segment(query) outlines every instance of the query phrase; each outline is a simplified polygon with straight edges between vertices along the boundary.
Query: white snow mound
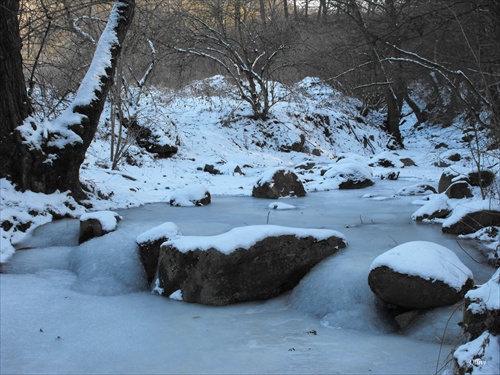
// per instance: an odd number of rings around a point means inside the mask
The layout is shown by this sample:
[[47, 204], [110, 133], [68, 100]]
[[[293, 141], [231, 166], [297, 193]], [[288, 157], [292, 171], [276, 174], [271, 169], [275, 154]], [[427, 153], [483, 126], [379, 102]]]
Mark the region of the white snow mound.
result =
[[370, 270], [380, 267], [385, 266], [399, 273], [414, 276], [418, 276], [426, 280], [440, 280], [456, 290], [461, 290], [468, 278], [474, 278], [471, 270], [464, 265], [459, 259], [454, 252], [445, 247], [432, 242], [422, 241], [413, 241], [399, 245], [377, 257], [371, 265]]

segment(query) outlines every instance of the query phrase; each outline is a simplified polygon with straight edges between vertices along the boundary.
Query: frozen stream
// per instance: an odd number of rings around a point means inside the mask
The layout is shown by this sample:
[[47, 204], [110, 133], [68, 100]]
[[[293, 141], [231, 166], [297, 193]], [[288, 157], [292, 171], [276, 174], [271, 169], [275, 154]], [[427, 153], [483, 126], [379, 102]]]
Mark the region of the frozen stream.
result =
[[[271, 201], [244, 197], [213, 197], [211, 206], [196, 208], [173, 208], [164, 203], [151, 204], [138, 208], [117, 211], [123, 216], [118, 231], [77, 246], [79, 220], [62, 220], [40, 228], [18, 246], [34, 250], [19, 250], [1, 275], [1, 374], [33, 373], [97, 373], [170, 374], [221, 373], [402, 374], [435, 373], [440, 347], [439, 342], [448, 318], [455, 307], [434, 310], [422, 315], [405, 332], [395, 331], [394, 323], [381, 312], [367, 284], [368, 268], [375, 257], [398, 244], [415, 240], [433, 241], [452, 249], [473, 272], [477, 283], [485, 282], [494, 271], [472, 261], [459, 247], [454, 236], [443, 235], [438, 225], [417, 224], [409, 218], [418, 207], [410, 203], [418, 198], [393, 196], [398, 189], [411, 184], [406, 181], [380, 181], [373, 187], [358, 191], [335, 191], [309, 194], [306, 198], [284, 200], [298, 209], [278, 211], [267, 209]], [[323, 262], [310, 272], [292, 292], [270, 301], [246, 303], [223, 307], [210, 307], [174, 301], [151, 294], [147, 290], [134, 242], [137, 235], [167, 220], [176, 223], [184, 235], [203, 235], [218, 234], [239, 226], [270, 223], [284, 226], [333, 229], [344, 233], [349, 243], [347, 248]], [[451, 321], [440, 356], [443, 363], [457, 339], [460, 311]], [[462, 241], [461, 245], [474, 257], [481, 259], [471, 243]], [[361, 197], [368, 193], [376, 198]]]

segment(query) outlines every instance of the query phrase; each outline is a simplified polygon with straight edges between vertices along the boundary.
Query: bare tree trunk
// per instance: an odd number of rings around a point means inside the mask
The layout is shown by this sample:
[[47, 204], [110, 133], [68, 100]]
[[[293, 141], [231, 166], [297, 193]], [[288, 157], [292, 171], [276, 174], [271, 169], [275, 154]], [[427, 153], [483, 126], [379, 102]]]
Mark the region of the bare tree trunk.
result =
[[0, 178], [6, 178], [17, 179], [19, 172], [16, 167], [16, 162], [19, 155], [19, 149], [20, 139], [14, 131], [16, 127], [22, 124], [25, 118], [31, 114], [31, 109], [29, 100], [26, 91], [22, 65], [21, 48], [21, 41], [19, 31], [19, 25], [17, 16], [19, 9], [19, 1], [13, 0], [5, 0], [0, 7], [0, 121]]
[[285, 0], [283, 2], [284, 9], [284, 13], [285, 19], [288, 19], [289, 17], [288, 2], [289, 1]]
[[259, 0], [259, 4], [260, 10], [261, 21], [264, 26], [266, 26], [266, 12], [265, 1], [263, 0]]
[[[15, 1], [9, 0], [7, 5], [13, 5], [7, 11], [13, 10], [14, 17], [7, 15], [0, 17], [0, 31], [9, 30], [8, 47], [15, 47], [6, 55], [3, 51], [6, 32], [2, 32], [2, 67], [11, 66], [11, 76], [6, 76], [6, 72], [1, 71], [2, 80], [11, 80], [11, 87], [16, 90], [0, 96], [0, 108], [7, 106], [18, 113], [0, 112], [0, 130], [2, 137], [2, 160], [7, 162], [6, 167], [2, 168], [2, 177], [9, 177], [20, 189], [46, 193], [69, 190], [77, 200], [81, 200], [86, 198], [79, 179], [80, 167], [84, 160], [86, 151], [94, 137], [107, 94], [112, 83], [117, 57], [133, 16], [135, 5], [135, 0], [116, 0], [110, 18], [97, 47], [92, 64], [77, 93], [74, 101], [59, 118], [55, 119], [49, 127], [28, 117], [29, 111], [24, 80], [22, 74], [18, 24], [13, 19], [17, 15]], [[14, 146], [9, 145], [9, 150], [4, 152], [4, 142], [9, 139]], [[16, 100], [21, 103], [15, 105], [7, 104]], [[4, 7], [0, 7], [0, 12], [4, 12]], [[13, 116], [13, 121], [7, 116]]]

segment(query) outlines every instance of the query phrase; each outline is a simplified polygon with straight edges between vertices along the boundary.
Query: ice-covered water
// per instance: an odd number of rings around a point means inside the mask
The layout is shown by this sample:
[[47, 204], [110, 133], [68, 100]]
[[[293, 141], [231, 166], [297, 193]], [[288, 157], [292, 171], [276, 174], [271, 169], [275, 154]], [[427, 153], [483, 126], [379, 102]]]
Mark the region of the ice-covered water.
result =
[[[117, 211], [123, 218], [117, 231], [77, 246], [79, 224], [78, 220], [61, 220], [41, 228], [18, 246], [32, 250], [19, 250], [1, 277], [1, 373], [346, 373], [397, 374], [434, 373], [440, 348], [440, 340], [449, 316], [455, 307], [434, 310], [422, 315], [403, 332], [396, 331], [395, 324], [380, 307], [367, 285], [368, 269], [374, 258], [398, 244], [416, 240], [436, 242], [453, 250], [473, 272], [478, 283], [486, 282], [493, 270], [474, 262], [460, 248], [455, 237], [442, 234], [439, 226], [412, 222], [410, 216], [418, 207], [411, 204], [415, 197], [393, 196], [404, 185], [404, 181], [382, 181], [373, 187], [358, 191], [333, 191], [310, 194], [304, 198], [282, 200], [298, 208], [291, 210], [269, 210], [269, 201], [247, 197], [213, 197], [212, 205], [205, 207], [171, 207], [164, 203], [151, 204], [138, 208]], [[326, 228], [340, 231], [347, 237], [348, 247], [315, 267], [292, 292], [270, 301], [245, 303], [224, 307], [209, 307], [169, 300], [147, 292], [144, 272], [138, 259], [135, 239], [140, 233], [167, 221], [176, 223], [183, 235], [207, 235], [223, 233], [237, 226], [267, 224], [309, 228]], [[457, 318], [452, 318], [441, 354], [441, 364], [458, 336]], [[481, 258], [471, 243], [462, 240], [461, 245], [470, 255]], [[368, 193], [372, 198], [362, 197]]]

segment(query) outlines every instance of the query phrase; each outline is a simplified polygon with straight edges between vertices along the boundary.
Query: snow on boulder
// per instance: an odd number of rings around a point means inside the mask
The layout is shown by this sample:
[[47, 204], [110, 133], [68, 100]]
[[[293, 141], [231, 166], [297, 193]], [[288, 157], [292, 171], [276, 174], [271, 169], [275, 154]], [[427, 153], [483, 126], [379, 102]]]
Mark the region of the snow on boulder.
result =
[[280, 168], [278, 169], [272, 169], [267, 171], [262, 174], [257, 182], [253, 187], [252, 196], [258, 198], [277, 199], [281, 197], [286, 197], [291, 196], [302, 197], [306, 195], [306, 192], [302, 183], [298, 176], [293, 172], [286, 168]]
[[448, 199], [446, 195], [442, 194], [430, 196], [430, 199], [411, 216], [412, 220], [419, 222], [426, 220], [433, 220], [437, 218], [445, 218], [452, 212], [448, 204]]
[[465, 307], [463, 315], [464, 331], [470, 335], [471, 339], [475, 339], [485, 331], [488, 331], [493, 334], [500, 335], [500, 269], [498, 269], [489, 281], [475, 289], [468, 291], [465, 296]]
[[408, 196], [427, 195], [434, 194], [436, 193], [436, 189], [430, 185], [429, 185], [425, 183], [419, 183], [400, 189], [397, 193], [398, 195], [403, 196]]
[[451, 215], [442, 223], [442, 230], [444, 233], [459, 234], [468, 234], [473, 233], [485, 227], [500, 225], [500, 204], [497, 202], [489, 200], [473, 200], [463, 203], [457, 204], [453, 210]]
[[402, 168], [405, 166], [402, 162], [397, 155], [389, 151], [385, 151], [381, 153], [372, 157], [370, 161], [369, 165], [373, 167], [378, 166], [386, 168]]
[[499, 374], [500, 370], [500, 337], [494, 335], [487, 331], [486, 331], [477, 338], [458, 347], [456, 351], [453, 354], [455, 361], [455, 368], [454, 374], [461, 375], [469, 374], [474, 375], [488, 375]]
[[415, 241], [400, 245], [378, 256], [371, 265], [368, 280], [369, 285], [373, 292], [382, 300], [396, 306], [407, 309], [422, 309], [450, 305], [462, 299], [464, 295], [473, 285], [473, 278], [472, 273], [458, 258], [453, 251], [434, 243], [423, 241]]
[[213, 305], [225, 305], [238, 302], [271, 298], [293, 288], [312, 267], [325, 258], [335, 253], [346, 246], [345, 238], [340, 232], [324, 229], [306, 229], [267, 225], [258, 225], [235, 228], [226, 233], [213, 236], [178, 236], [161, 245], [158, 267], [158, 278], [156, 290], [163, 290], [162, 294], [167, 297], [180, 289], [184, 301]]
[[335, 164], [328, 170], [324, 173], [324, 178], [334, 180], [338, 185], [338, 189], [359, 189], [374, 185], [372, 178], [373, 174], [371, 168], [360, 162], [349, 159], [342, 159]]
[[199, 185], [193, 185], [180, 189], [173, 194], [172, 195], [169, 202], [171, 206], [183, 207], [205, 206], [211, 204], [211, 195], [207, 188], [203, 186]]
[[139, 252], [140, 258], [146, 272], [148, 278], [148, 282], [151, 283], [155, 276], [157, 267], [161, 244], [172, 238], [173, 238], [181, 234], [177, 225], [171, 222], [166, 222], [147, 231], [139, 235], [136, 239], [136, 241], [139, 247]]
[[80, 244], [93, 238], [96, 237], [102, 236], [115, 230], [117, 227], [118, 222], [123, 218], [116, 213], [111, 211], [97, 211], [95, 212], [87, 213], [80, 216], [80, 227], [79, 242]]

